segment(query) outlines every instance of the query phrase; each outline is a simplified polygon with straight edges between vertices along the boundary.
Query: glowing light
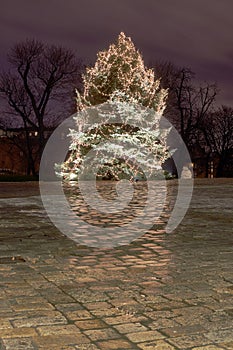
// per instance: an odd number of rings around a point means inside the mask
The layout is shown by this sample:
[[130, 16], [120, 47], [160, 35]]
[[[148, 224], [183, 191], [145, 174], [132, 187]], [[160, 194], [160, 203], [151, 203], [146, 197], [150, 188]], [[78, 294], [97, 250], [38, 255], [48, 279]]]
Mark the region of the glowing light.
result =
[[[134, 118], [144, 118], [141, 112], [136, 105], [152, 108], [157, 114], [161, 116], [166, 105], [167, 91], [160, 88], [160, 79], [156, 79], [154, 71], [145, 67], [142, 56], [136, 48], [130, 38], [126, 37], [124, 33], [120, 33], [116, 44], [111, 44], [107, 50], [99, 52], [94, 67], [87, 68], [83, 77], [84, 87], [82, 95], [76, 89], [76, 95], [77, 111], [84, 111], [90, 106], [97, 106], [108, 101], [117, 107], [119, 114], [126, 114], [126, 109], [128, 115]], [[123, 173], [131, 176], [138, 172], [138, 168], [145, 163], [145, 154], [139, 151], [141, 145], [149, 150], [154, 156], [154, 164], [150, 164], [152, 171], [160, 171], [162, 162], [167, 158], [166, 142], [164, 136], [157, 130], [139, 130], [128, 126], [127, 117], [122, 125], [92, 125], [87, 132], [83, 132], [82, 123], [77, 120], [78, 130], [72, 130], [70, 135], [72, 139], [70, 147], [71, 152], [67, 161], [61, 166], [62, 176], [68, 179], [74, 178], [81, 171], [83, 163], [83, 159], [90, 149], [94, 149], [100, 157], [102, 165], [99, 171], [100, 176], [107, 176], [110, 172], [114, 178], [119, 179], [119, 176]], [[103, 154], [103, 149], [99, 145], [104, 141], [109, 139], [123, 142], [127, 142], [133, 145], [131, 151], [127, 153], [127, 158], [137, 157], [138, 165], [135, 165], [125, 159], [122, 149], [113, 142], [113, 146], [106, 150], [105, 157]], [[158, 120], [154, 120], [155, 124], [158, 126]]]

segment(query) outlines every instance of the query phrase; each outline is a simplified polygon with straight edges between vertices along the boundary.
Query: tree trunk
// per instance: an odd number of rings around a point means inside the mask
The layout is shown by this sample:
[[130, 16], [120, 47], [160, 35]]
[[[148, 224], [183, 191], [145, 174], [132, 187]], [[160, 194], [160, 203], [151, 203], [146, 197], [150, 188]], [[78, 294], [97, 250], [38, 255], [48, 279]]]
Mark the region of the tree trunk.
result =
[[208, 178], [209, 176], [209, 156], [208, 156], [205, 161], [205, 177]]
[[35, 176], [36, 175], [35, 166], [35, 162], [33, 158], [33, 146], [32, 148], [29, 132], [27, 129], [27, 127], [25, 124], [25, 134], [26, 138], [27, 154], [27, 175], [31, 175]]
[[224, 175], [223, 169], [226, 161], [226, 157], [225, 154], [222, 154], [220, 157], [219, 162], [217, 167], [216, 176], [217, 177], [223, 177]]

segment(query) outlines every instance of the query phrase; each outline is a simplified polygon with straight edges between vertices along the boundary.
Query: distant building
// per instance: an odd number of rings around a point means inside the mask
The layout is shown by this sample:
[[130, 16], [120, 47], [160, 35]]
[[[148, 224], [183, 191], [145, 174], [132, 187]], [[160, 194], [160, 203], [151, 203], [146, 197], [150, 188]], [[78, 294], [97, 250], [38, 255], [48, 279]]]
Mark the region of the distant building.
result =
[[[26, 142], [25, 133], [23, 128], [10, 128], [12, 129], [4, 130], [0, 129], [0, 174], [12, 174], [23, 175], [27, 174], [27, 165], [28, 167]], [[29, 133], [30, 140], [35, 153], [38, 145], [37, 139], [38, 135], [37, 131], [31, 130]], [[39, 171], [39, 164], [40, 160], [35, 157], [36, 161], [36, 170]], [[47, 129], [45, 137], [48, 138], [52, 131], [51, 129]]]

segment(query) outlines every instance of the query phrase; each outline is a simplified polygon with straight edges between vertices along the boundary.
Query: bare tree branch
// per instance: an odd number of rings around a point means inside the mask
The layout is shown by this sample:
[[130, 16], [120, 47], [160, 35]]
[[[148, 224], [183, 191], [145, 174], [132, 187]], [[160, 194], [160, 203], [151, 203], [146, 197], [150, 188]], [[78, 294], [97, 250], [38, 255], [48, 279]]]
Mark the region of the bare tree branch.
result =
[[[7, 102], [9, 109], [13, 115], [18, 115], [21, 119], [22, 123], [27, 133], [30, 128], [38, 132], [38, 145], [39, 157], [41, 156], [46, 141], [45, 136], [46, 123], [50, 117], [50, 111], [55, 106], [61, 110], [64, 110], [64, 104], [72, 101], [74, 88], [80, 84], [82, 66], [81, 62], [77, 60], [72, 52], [62, 47], [54, 46], [49, 46], [35, 40], [28, 40], [17, 44], [9, 52], [8, 59], [12, 69], [8, 72], [2, 72], [0, 79], [0, 94]], [[31, 147], [30, 152], [32, 152], [32, 147], [28, 144], [29, 149]], [[63, 96], [63, 99], [58, 99], [59, 96]]]

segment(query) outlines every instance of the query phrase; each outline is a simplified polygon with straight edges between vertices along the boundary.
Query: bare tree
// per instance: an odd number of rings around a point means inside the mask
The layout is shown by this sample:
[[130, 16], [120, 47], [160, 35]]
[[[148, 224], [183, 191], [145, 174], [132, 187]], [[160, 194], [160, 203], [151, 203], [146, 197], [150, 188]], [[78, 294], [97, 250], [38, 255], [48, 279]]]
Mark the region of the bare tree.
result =
[[200, 132], [200, 126], [213, 109], [216, 96], [218, 92], [216, 84], [205, 83], [201, 84], [195, 81], [195, 74], [188, 68], [178, 68], [170, 62], [158, 62], [153, 64], [156, 74], [161, 77], [161, 84], [163, 88], [168, 88], [168, 94], [167, 107], [164, 114], [175, 127], [176, 127], [189, 150], [189, 151], [194, 162], [198, 161], [198, 166], [205, 169], [205, 175], [208, 176], [209, 161], [211, 153], [211, 149], [207, 143], [207, 138], [203, 136], [203, 132]]
[[194, 139], [198, 124], [212, 108], [217, 92], [217, 88], [216, 84], [210, 84], [208, 83], [196, 85], [194, 81], [195, 75], [189, 68], [178, 68], [169, 62], [160, 62], [154, 65], [156, 72], [161, 78], [161, 83], [163, 87], [169, 89], [169, 95], [167, 104], [167, 108], [164, 113], [175, 126], [188, 147], [191, 145]]
[[5, 121], [1, 124], [8, 125], [7, 117], [9, 113], [16, 118], [20, 118], [21, 123], [13, 123], [23, 127], [25, 132], [25, 136], [29, 166], [28, 172], [35, 174], [35, 154], [33, 154], [33, 147], [35, 151], [35, 145], [32, 145], [30, 137], [30, 130], [36, 131], [37, 136], [37, 154], [40, 159], [46, 142], [45, 131], [50, 122], [50, 124], [56, 125], [61, 117], [61, 111], [68, 114], [68, 105], [70, 105], [75, 87], [80, 86], [82, 64], [75, 57], [71, 51], [57, 46], [49, 46], [35, 40], [26, 40], [26, 41], [15, 45], [10, 52], [8, 56], [8, 60], [11, 68], [8, 72], [3, 72], [0, 77], [0, 93], [7, 103], [8, 108], [7, 113], [4, 113]]
[[212, 112], [213, 113], [206, 114], [199, 125], [200, 129], [204, 136], [206, 142], [212, 154], [218, 157], [218, 163], [216, 172], [216, 176], [219, 177], [223, 176], [224, 168], [226, 166], [232, 151], [233, 151], [233, 110], [231, 107], [223, 106], [222, 107]]

